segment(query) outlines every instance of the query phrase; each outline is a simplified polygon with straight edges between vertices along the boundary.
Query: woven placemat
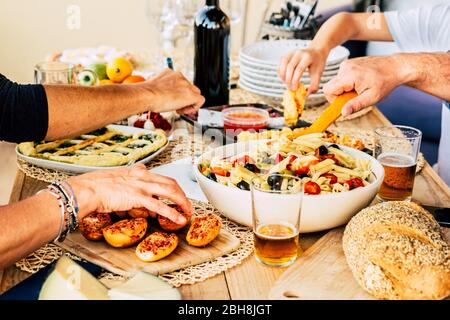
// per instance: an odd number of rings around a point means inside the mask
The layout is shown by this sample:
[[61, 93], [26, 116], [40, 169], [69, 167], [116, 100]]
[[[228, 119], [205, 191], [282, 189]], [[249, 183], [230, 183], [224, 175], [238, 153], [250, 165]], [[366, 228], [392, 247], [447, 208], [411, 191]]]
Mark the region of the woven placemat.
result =
[[[233, 252], [210, 261], [169, 273], [158, 276], [176, 287], [187, 284], [192, 284], [203, 281], [242, 263], [242, 261], [251, 255], [253, 251], [253, 233], [251, 228], [239, 225], [221, 215], [215, 208], [208, 203], [192, 200], [196, 217], [212, 213], [221, 216], [223, 223], [223, 229], [228, 231], [239, 239], [241, 244], [238, 249]], [[56, 260], [63, 255], [67, 255], [76, 260], [81, 260], [80, 258], [69, 253], [54, 244], [49, 244], [44, 246], [27, 257], [17, 262], [16, 265], [20, 270], [30, 273], [34, 273]], [[100, 279], [119, 280], [123, 280], [127, 278], [105, 271], [100, 275]]]

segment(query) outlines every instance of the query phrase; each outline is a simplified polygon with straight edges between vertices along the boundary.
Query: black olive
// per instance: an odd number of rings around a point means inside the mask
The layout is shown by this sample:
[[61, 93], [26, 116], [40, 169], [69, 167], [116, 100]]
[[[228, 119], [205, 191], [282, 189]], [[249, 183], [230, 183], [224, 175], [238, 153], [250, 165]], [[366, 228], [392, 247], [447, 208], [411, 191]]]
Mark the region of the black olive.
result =
[[244, 166], [246, 169], [252, 172], [257, 173], [259, 172], [259, 170], [255, 164], [247, 163]]
[[281, 189], [282, 181], [279, 181], [275, 182], [273, 186], [272, 185], [272, 190], [280, 191]]
[[268, 179], [267, 177], [267, 182], [272, 188], [276, 185], [280, 185], [278, 186], [281, 187], [282, 179], [283, 179], [282, 176], [278, 175], [269, 175]]
[[298, 177], [302, 179], [303, 178], [310, 177], [306, 174], [300, 174]]
[[243, 181], [240, 181], [237, 185], [237, 186], [239, 189], [249, 191], [250, 189], [250, 188], [249, 184], [245, 181], [241, 180]]
[[207, 175], [207, 179], [208, 178], [216, 182], [217, 182], [217, 179], [215, 174], [211, 172]]
[[331, 147], [337, 149], [341, 150], [340, 149], [340, 148], [337, 144], [333, 144], [328, 147]]
[[325, 155], [328, 154], [328, 150], [326, 146], [323, 145], [318, 148], [319, 154], [319, 155], [323, 156], [321, 155]]

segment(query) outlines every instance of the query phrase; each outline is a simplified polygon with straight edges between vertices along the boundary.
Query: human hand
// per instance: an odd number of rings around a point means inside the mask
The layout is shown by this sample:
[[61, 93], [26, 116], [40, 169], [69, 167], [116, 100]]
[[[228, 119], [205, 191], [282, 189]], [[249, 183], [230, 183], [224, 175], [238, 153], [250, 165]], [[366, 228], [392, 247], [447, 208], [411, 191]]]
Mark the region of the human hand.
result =
[[179, 224], [186, 223], [186, 218], [175, 210], [152, 196], [155, 196], [170, 200], [178, 205], [189, 218], [193, 212], [192, 205], [176, 181], [170, 178], [155, 174], [149, 172], [143, 164], [138, 164], [131, 167], [113, 170], [103, 170], [69, 178], [67, 182], [72, 186], [80, 208], [79, 219], [94, 211], [108, 213], [118, 211], [124, 211], [136, 208], [144, 207], [153, 212], [155, 212]]
[[401, 62], [394, 56], [388, 57], [366, 57], [351, 59], [343, 62], [336, 77], [327, 83], [323, 89], [327, 99], [331, 102], [338, 96], [345, 92], [355, 91], [359, 94], [356, 98], [352, 99], [345, 104], [342, 111], [342, 116], [347, 116], [364, 108], [373, 105], [381, 100], [393, 90], [404, 82], [403, 79]]
[[205, 99], [201, 94], [200, 90], [186, 79], [181, 72], [174, 71], [170, 69], [167, 69], [155, 77], [141, 84], [140, 85], [150, 93], [149, 100], [152, 106], [151, 111], [161, 113], [159, 112], [176, 111], [181, 114], [187, 114], [196, 112], [204, 103]]
[[290, 89], [294, 91], [298, 89], [298, 85], [301, 80], [302, 76], [307, 68], [309, 71], [311, 82], [308, 88], [308, 94], [310, 94], [318, 91], [321, 77], [326, 64], [326, 60], [328, 55], [327, 51], [314, 48], [314, 47], [304, 49], [296, 50], [283, 57], [278, 69], [278, 73], [281, 80], [287, 84]]

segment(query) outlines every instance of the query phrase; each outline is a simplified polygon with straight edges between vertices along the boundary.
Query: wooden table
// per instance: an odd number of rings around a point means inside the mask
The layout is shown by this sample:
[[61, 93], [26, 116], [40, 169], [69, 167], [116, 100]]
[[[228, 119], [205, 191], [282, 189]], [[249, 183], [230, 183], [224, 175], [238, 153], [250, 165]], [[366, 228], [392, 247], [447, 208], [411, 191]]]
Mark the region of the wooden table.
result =
[[[180, 289], [184, 299], [267, 299], [269, 291], [274, 282], [285, 269], [274, 268], [263, 266], [255, 261], [254, 257], [249, 257], [240, 265], [203, 282], [192, 285], [184, 285]], [[450, 189], [438, 176], [427, 163], [422, 171], [416, 178], [413, 199], [425, 205], [444, 206], [450, 206]], [[31, 178], [18, 171], [10, 200], [13, 203], [30, 196], [44, 187], [46, 183]], [[363, 117], [348, 121], [336, 123], [337, 127], [348, 127], [370, 129], [390, 123], [376, 108], [373, 111]], [[11, 267], [0, 272], [0, 292], [3, 292], [29, 276], [15, 267]], [[301, 235], [302, 250], [308, 250], [325, 232]]]

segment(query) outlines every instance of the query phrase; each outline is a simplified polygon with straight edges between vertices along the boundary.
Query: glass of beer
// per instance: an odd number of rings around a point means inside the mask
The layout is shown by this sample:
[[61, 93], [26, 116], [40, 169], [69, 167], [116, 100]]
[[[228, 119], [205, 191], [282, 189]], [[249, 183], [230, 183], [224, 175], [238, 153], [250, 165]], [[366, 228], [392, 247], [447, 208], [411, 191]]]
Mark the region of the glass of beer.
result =
[[253, 225], [255, 254], [257, 261], [270, 266], [287, 266], [293, 263], [297, 259], [299, 252], [299, 230], [303, 193], [301, 179], [290, 175], [272, 174], [267, 176], [254, 178], [251, 185]]
[[410, 201], [412, 196], [414, 182], [416, 171], [416, 167], [421, 143], [422, 133], [420, 130], [411, 127], [403, 126], [387, 126], [375, 129], [375, 148], [374, 155], [383, 166], [385, 171], [384, 179], [378, 195], [379, 200], [384, 201]]

